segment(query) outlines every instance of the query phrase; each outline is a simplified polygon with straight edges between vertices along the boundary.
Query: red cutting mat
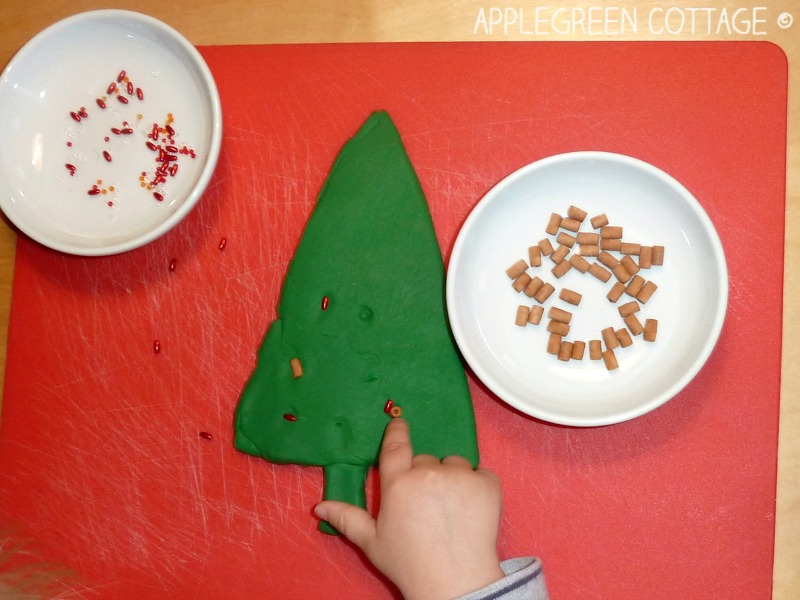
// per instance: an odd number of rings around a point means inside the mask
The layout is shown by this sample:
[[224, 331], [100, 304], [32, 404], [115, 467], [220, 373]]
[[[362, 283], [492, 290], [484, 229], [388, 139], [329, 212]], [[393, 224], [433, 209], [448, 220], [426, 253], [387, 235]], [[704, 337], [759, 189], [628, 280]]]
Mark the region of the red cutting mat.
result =
[[314, 468], [275, 466], [232, 450], [232, 415], [240, 390], [254, 365], [256, 348], [273, 315], [285, 269], [335, 154], [373, 109], [387, 109], [394, 118], [425, 189], [445, 256], [468, 212], [491, 186], [522, 165], [559, 152], [592, 149], [629, 154], [662, 168], [688, 187], [709, 213], [723, 241], [730, 273], [730, 307], [719, 345], [701, 373], [678, 397], [647, 416], [620, 425], [586, 430], [554, 426], [520, 415], [493, 396], [471, 376], [483, 463], [501, 474], [506, 500], [500, 545], [504, 557], [535, 553], [543, 558], [553, 599], [771, 598], [781, 337], [787, 63], [779, 48], [768, 43], [730, 43], [520, 43], [211, 47], [201, 49], [220, 86], [225, 118], [224, 144], [217, 174], [199, 206], [176, 230], [145, 248], [120, 256], [96, 259], [62, 256], [21, 238], [18, 244], [0, 444], [0, 520], [13, 520], [47, 557], [75, 569], [89, 598], [390, 598], [393, 591], [344, 541], [319, 534], [310, 510], [321, 495], [321, 472]]

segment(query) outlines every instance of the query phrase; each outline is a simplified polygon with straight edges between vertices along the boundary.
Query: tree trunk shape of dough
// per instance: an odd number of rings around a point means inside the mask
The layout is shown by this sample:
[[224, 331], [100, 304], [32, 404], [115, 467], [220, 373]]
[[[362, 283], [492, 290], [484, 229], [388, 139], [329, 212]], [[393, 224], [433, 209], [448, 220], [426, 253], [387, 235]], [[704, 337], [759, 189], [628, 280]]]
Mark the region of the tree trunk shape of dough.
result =
[[284, 280], [276, 318], [270, 325], [258, 353], [257, 365], [241, 396], [235, 418], [235, 445], [238, 450], [272, 461], [324, 467], [325, 496], [365, 507], [364, 480], [369, 468], [376, 463], [383, 432], [390, 417], [384, 410], [388, 399], [401, 408], [410, 425], [414, 451], [443, 457], [458, 453], [477, 465], [478, 455], [474, 417], [465, 373], [451, 336], [445, 311], [443, 261], [424, 194], [394, 124], [385, 112], [375, 112], [341, 150], [322, 189]]

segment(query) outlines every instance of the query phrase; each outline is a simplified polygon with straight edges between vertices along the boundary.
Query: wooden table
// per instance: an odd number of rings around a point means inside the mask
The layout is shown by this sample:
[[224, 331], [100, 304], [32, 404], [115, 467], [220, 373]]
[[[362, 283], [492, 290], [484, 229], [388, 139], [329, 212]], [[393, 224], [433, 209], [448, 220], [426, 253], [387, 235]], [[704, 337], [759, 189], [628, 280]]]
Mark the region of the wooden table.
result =
[[[94, 0], [42, 0], [28, 3], [4, 2], [0, 7], [0, 64], [4, 65], [25, 42], [43, 28], [70, 14], [100, 8], [122, 8], [147, 13], [172, 25], [196, 45], [384, 41], [579, 40], [669, 40], [742, 39], [773, 42], [782, 48], [789, 60], [789, 116], [787, 158], [786, 248], [784, 303], [784, 338], [791, 345], [800, 335], [800, 245], [794, 232], [800, 231], [800, 93], [797, 89], [800, 59], [800, 10], [793, 16], [799, 21], [784, 29], [778, 25], [784, 6], [777, 2], [743, 2], [728, 10], [740, 9], [762, 21], [755, 25], [757, 31], [712, 34], [703, 26], [671, 32], [662, 27], [653, 29], [646, 19], [653, 9], [661, 16], [674, 7], [675, 18], [682, 7], [684, 17], [691, 14], [685, 6], [649, 0], [617, 3], [623, 10], [637, 9], [638, 32], [620, 31], [620, 24], [605, 30], [595, 24], [582, 27], [584, 31], [552, 32], [538, 37], [532, 31], [534, 5], [507, 2], [504, 14], [495, 13], [492, 17], [502, 17], [502, 22], [493, 24], [490, 33], [478, 17], [492, 5], [471, 0], [454, 4], [414, 0], [397, 3], [386, 0], [342, 0], [333, 4], [322, 0], [285, 1], [227, 0], [174, 0], [165, 3], [152, 0], [101, 2]], [[788, 600], [800, 596], [800, 575], [795, 552], [800, 543], [800, 437], [794, 433], [800, 430], [800, 365], [788, 350], [783, 357], [775, 558], [773, 599]], [[0, 370], [5, 363], [6, 339], [14, 268], [15, 234], [6, 224], [0, 227]], [[581, 10], [602, 10], [600, 3], [576, 2], [570, 5]], [[527, 23], [520, 23], [523, 8], [527, 13]]]

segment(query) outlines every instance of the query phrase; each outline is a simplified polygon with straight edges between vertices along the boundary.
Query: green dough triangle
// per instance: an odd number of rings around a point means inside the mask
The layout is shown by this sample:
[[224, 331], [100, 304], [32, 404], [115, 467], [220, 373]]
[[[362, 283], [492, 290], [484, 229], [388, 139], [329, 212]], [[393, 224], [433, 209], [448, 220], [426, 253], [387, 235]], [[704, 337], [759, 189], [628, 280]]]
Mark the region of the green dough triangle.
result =
[[[474, 417], [466, 377], [451, 336], [445, 312], [443, 262], [425, 197], [393, 122], [385, 112], [374, 112], [341, 151], [322, 189], [287, 272], [278, 306], [278, 318], [271, 323], [261, 346], [256, 367], [241, 396], [235, 415], [235, 448], [277, 463], [324, 466], [326, 497], [365, 506], [364, 481], [369, 467], [376, 462], [383, 431], [390, 417], [383, 411], [388, 399], [401, 408], [410, 424], [414, 451], [443, 457], [458, 453], [477, 465], [478, 455]], [[299, 358], [303, 374], [295, 378], [289, 361]]]

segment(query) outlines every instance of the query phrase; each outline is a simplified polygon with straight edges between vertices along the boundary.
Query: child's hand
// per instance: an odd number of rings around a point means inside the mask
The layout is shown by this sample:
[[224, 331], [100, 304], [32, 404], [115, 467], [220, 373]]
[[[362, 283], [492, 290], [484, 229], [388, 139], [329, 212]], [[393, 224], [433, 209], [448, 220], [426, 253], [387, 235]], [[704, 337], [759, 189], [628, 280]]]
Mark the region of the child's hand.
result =
[[453, 598], [481, 588], [503, 577], [496, 549], [502, 503], [500, 483], [495, 473], [483, 469], [473, 470], [468, 460], [455, 455], [441, 461], [430, 455], [413, 456], [407, 421], [397, 417], [386, 428], [379, 459], [379, 470], [381, 490], [380, 510], [376, 520], [363, 509], [338, 501], [322, 501], [315, 509], [317, 516], [327, 521], [360, 548], [374, 565], [396, 584], [407, 600]]

